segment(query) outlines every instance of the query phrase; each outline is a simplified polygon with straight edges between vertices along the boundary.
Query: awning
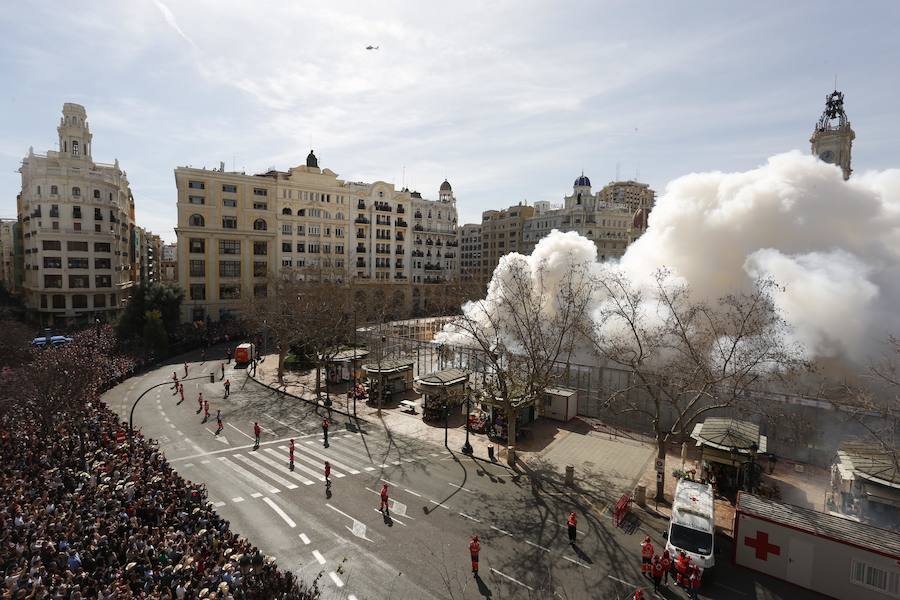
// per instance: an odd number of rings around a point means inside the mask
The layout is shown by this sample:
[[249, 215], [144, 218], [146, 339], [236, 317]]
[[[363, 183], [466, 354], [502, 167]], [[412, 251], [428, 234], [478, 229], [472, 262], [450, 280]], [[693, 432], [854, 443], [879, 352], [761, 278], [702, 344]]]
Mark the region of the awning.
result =
[[750, 455], [751, 444], [757, 444], [757, 452], [764, 454], [767, 450], [767, 437], [759, 434], [759, 427], [752, 423], [727, 418], [709, 417], [702, 423], [696, 424], [691, 434], [692, 439], [697, 440], [697, 446], [704, 446], [728, 452], [735, 448], [739, 454]]
[[416, 385], [423, 387], [439, 387], [441, 388], [467, 382], [470, 372], [461, 368], [450, 368], [423, 376], [416, 379]]
[[391, 374], [413, 369], [414, 359], [400, 358], [395, 359], [388, 359], [384, 360], [379, 363], [362, 365], [363, 370], [370, 374]]
[[351, 349], [349, 350], [344, 350], [335, 354], [330, 360], [329, 362], [349, 362], [355, 359], [357, 360], [365, 358], [369, 355], [369, 350], [357, 349], [355, 350]]

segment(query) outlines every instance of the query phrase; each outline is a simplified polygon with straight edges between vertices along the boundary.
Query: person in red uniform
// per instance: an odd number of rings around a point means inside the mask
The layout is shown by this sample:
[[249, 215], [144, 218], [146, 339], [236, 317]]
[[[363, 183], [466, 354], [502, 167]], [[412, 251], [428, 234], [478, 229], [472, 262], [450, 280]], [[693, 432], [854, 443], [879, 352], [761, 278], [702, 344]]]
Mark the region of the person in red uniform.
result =
[[471, 561], [472, 570], [473, 574], [477, 576], [479, 564], [480, 542], [477, 535], [472, 537], [469, 546]]
[[327, 447], [329, 446], [328, 439], [329, 422], [327, 418], [324, 418], [322, 422], [322, 427], [324, 439], [324, 446]]
[[688, 583], [688, 593], [693, 600], [698, 600], [698, 591], [700, 587], [702, 577], [700, 567], [695, 564], [692, 567]]
[[668, 583], [669, 575], [672, 568], [672, 563], [670, 554], [668, 550], [666, 549], [663, 554], [660, 561], [664, 572], [664, 582], [667, 586]]
[[209, 404], [208, 400], [205, 400], [203, 404], [204, 414], [204, 418], [203, 422], [205, 423], [208, 420], [209, 416]]
[[642, 588], [639, 587], [635, 589], [633, 596], [633, 600], [644, 600], [645, 596], [644, 597], [644, 592]]
[[656, 554], [653, 558], [651, 569], [651, 575], [654, 582], [654, 592], [658, 591], [663, 575], [663, 568], [660, 556]]
[[570, 512], [567, 522], [568, 530], [568, 535], [570, 543], [574, 545], [576, 543], [577, 533], [577, 521], [575, 512]]
[[689, 575], [690, 563], [690, 559], [684, 551], [680, 551], [675, 563], [676, 577], [676, 584], [680, 586], [683, 585], [687, 585]]
[[651, 569], [651, 563], [654, 552], [654, 548], [650, 536], [646, 536], [641, 544], [641, 555], [642, 559], [641, 572], [649, 577]]
[[186, 361], [184, 364], [184, 378], [187, 378], [188, 374], [188, 364]]
[[179, 404], [184, 401], [184, 387], [182, 382], [180, 385], [179, 383], [179, 389], [180, 399]]
[[230, 394], [230, 379], [225, 379], [224, 384], [225, 398], [228, 398]]
[[326, 486], [329, 486], [331, 482], [330, 481], [331, 467], [330, 462], [326, 460], [324, 464], [324, 470]]
[[177, 389], [178, 383], [177, 371], [173, 371], [173, 375], [172, 377], [175, 388], [176, 389]]
[[254, 426], [253, 429], [255, 438], [254, 449], [258, 449], [260, 444], [261, 429], [258, 422], [254, 422]]
[[294, 471], [294, 462], [295, 442], [293, 438], [289, 441], [289, 466], [290, 470]]
[[203, 403], [203, 396], [202, 392], [199, 392], [198, 397], [198, 409], [197, 414], [199, 414], [203, 409], [204, 404]]
[[389, 499], [388, 494], [388, 485], [384, 483], [380, 493], [380, 506], [379, 510], [384, 513], [384, 512], [388, 512]]

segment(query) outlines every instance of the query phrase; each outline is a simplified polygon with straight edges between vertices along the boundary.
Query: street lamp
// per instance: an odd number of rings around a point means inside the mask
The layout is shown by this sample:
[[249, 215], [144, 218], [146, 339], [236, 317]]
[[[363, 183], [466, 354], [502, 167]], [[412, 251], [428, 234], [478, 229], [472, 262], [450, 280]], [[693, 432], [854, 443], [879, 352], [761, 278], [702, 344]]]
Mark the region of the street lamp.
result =
[[466, 437], [464, 445], [462, 449], [462, 453], [469, 455], [473, 454], [473, 449], [469, 441], [470, 427], [470, 394], [468, 389], [465, 390], [466, 398], [466, 404], [465, 423]]

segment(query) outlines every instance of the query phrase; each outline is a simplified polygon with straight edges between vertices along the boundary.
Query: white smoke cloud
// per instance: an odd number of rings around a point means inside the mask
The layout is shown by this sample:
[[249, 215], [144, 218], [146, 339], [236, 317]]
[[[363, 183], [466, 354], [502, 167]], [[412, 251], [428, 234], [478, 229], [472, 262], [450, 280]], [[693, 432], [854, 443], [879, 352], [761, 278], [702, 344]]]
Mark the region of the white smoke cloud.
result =
[[[860, 363], [881, 352], [886, 335], [900, 332], [900, 186], [900, 170], [866, 173], [844, 182], [839, 169], [796, 151], [771, 157], [765, 165], [747, 172], [730, 173], [712, 172], [687, 175], [670, 182], [657, 201], [644, 235], [628, 249], [618, 265], [594, 265], [594, 269], [619, 268], [637, 285], [647, 285], [661, 266], [690, 285], [697, 299], [713, 300], [730, 293], [747, 291], [755, 278], [770, 277], [786, 289], [775, 300], [810, 358], [833, 357]], [[545, 259], [550, 270], [571, 268], [571, 253], [597, 260], [592, 242], [575, 234], [554, 232], [539, 243], [529, 260], [534, 265]], [[494, 277], [503, 277], [502, 261]]]

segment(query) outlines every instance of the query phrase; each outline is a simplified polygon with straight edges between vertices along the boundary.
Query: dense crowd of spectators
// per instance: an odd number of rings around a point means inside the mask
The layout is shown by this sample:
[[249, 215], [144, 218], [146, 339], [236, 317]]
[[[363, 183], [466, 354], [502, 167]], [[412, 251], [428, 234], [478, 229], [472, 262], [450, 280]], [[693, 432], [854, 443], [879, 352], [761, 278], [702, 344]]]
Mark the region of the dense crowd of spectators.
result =
[[[5, 386], [0, 422], [0, 598], [53, 599], [184, 598], [313, 600], [319, 596], [316, 581], [307, 589], [289, 572], [282, 571], [247, 540], [237, 536], [207, 502], [205, 489], [181, 478], [169, 465], [152, 440], [145, 440], [138, 431], [119, 443], [116, 435], [126, 427], [97, 397], [85, 398], [78, 415], [63, 411], [52, 421], [28, 418], [36, 402], [25, 393], [21, 402], [9, 397], [11, 387]], [[111, 353], [93, 360], [115, 362], [99, 368], [104, 377], [130, 369], [128, 363]], [[44, 351], [60, 353], [78, 350], [69, 347]], [[15, 379], [13, 373], [4, 372], [3, 379]]]

